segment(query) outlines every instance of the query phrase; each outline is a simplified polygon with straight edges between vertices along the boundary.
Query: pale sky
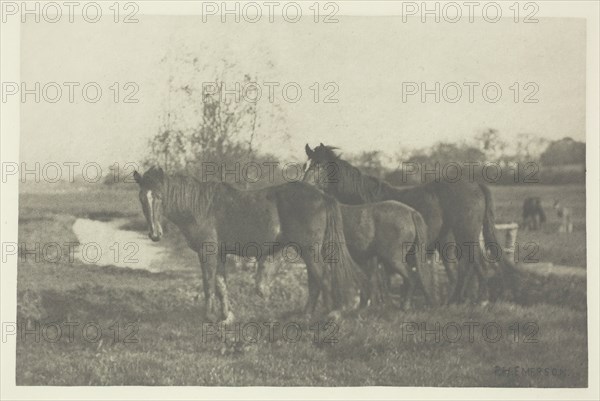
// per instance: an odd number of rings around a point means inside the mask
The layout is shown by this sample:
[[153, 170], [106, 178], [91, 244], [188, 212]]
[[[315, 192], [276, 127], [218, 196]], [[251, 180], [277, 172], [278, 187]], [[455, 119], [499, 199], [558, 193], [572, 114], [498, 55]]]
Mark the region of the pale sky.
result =
[[[158, 130], [167, 101], [169, 72], [179, 71], [175, 56], [183, 49], [198, 57], [200, 64], [213, 65], [221, 58], [235, 62], [240, 71], [256, 74], [259, 81], [298, 82], [303, 91], [301, 101], [293, 104], [284, 102], [280, 90], [274, 93], [284, 113], [277, 129], [265, 115], [257, 147], [291, 161], [304, 159], [304, 143], [340, 145], [347, 154], [364, 150], [381, 150], [391, 155], [402, 147], [422, 147], [440, 140], [461, 140], [489, 127], [497, 129], [509, 140], [522, 133], [534, 133], [552, 140], [568, 136], [585, 141], [585, 21], [577, 19], [540, 19], [539, 24], [516, 24], [507, 19], [500, 23], [448, 24], [401, 23], [401, 17], [341, 17], [338, 24], [290, 23], [227, 24], [202, 22], [200, 17], [168, 16], [140, 16], [139, 24], [116, 24], [104, 21], [98, 24], [24, 24], [22, 28], [22, 82], [98, 82], [104, 91], [101, 100], [94, 104], [85, 102], [76, 88], [74, 104], [68, 102], [66, 86], [62, 99], [56, 103], [26, 101], [21, 108], [21, 160], [29, 162], [95, 161], [104, 166], [117, 162], [140, 161], [148, 151], [147, 142]], [[402, 101], [402, 82], [426, 82], [431, 89], [436, 81], [441, 83], [456, 82], [463, 88], [463, 97], [456, 103], [434, 102], [432, 96], [423, 104], [417, 95]], [[132, 81], [139, 85], [138, 104], [114, 103], [109, 87], [115, 82], [123, 84]], [[339, 88], [336, 104], [314, 103], [309, 87], [315, 82], [335, 82]], [[488, 104], [482, 97], [481, 88], [487, 82], [498, 82], [503, 92], [500, 101]], [[522, 99], [528, 92], [523, 87], [528, 81], [539, 85], [538, 103], [523, 103]], [[473, 103], [468, 103], [468, 89], [463, 82], [479, 82]], [[515, 104], [510, 86], [515, 82], [521, 83], [521, 101]], [[259, 110], [270, 110], [271, 106], [265, 98], [259, 102]], [[285, 129], [291, 137], [283, 142], [281, 133]], [[176, 78], [185, 83], [186, 75], [181, 75]], [[264, 68], [271, 61], [274, 67]]]

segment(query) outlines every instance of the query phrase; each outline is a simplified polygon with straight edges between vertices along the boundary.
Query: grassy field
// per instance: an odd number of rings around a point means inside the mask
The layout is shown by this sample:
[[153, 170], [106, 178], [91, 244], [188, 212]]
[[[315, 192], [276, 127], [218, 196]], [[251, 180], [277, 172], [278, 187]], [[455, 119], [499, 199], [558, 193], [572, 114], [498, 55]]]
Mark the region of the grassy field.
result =
[[[307, 321], [298, 315], [306, 299], [305, 270], [299, 267], [280, 269], [269, 301], [254, 295], [253, 268], [232, 269], [228, 283], [238, 326], [230, 325], [228, 335], [204, 320], [201, 276], [196, 257], [176, 230], [168, 230], [164, 240], [169, 252], [169, 266], [159, 273], [108, 266], [92, 266], [64, 257], [55, 263], [28, 256], [18, 262], [18, 294], [17, 385], [214, 385], [351, 386], [355, 385], [583, 387], [587, 385], [587, 349], [585, 265], [585, 188], [580, 186], [539, 188], [495, 187], [497, 221], [519, 221], [522, 198], [534, 195], [543, 196], [550, 221], [543, 232], [520, 232], [518, 242], [537, 241], [540, 261], [578, 267], [542, 274], [523, 269], [521, 280], [524, 293], [514, 302], [502, 302], [485, 306], [444, 306], [433, 309], [417, 308], [406, 313], [393, 305], [374, 307], [354, 313], [331, 326], [320, 320]], [[27, 244], [77, 241], [71, 225], [79, 217], [103, 220], [119, 217], [129, 219], [128, 227], [145, 229], [136, 191], [97, 188], [87, 192], [20, 195], [19, 241]], [[558, 219], [549, 209], [555, 197], [573, 209], [576, 231], [570, 236], [556, 234]], [[256, 325], [263, 328], [263, 335], [254, 343]], [[67, 322], [73, 323], [73, 337], [67, 336]], [[90, 326], [86, 340], [81, 326]], [[469, 337], [467, 326], [477, 324]], [[57, 336], [56, 324], [61, 327], [62, 337]], [[457, 339], [457, 325], [463, 336]], [[267, 323], [274, 328], [270, 336]], [[25, 328], [33, 330], [24, 336]]]
[[[525, 198], [531, 196], [540, 196], [548, 221], [541, 231], [529, 232], [523, 229], [519, 230], [517, 241], [522, 244], [533, 242], [539, 246], [538, 259], [542, 262], [549, 262], [557, 264], [586, 267], [586, 220], [585, 187], [577, 185], [553, 186], [535, 185], [527, 186], [523, 185], [511, 187], [501, 186], [491, 187], [494, 196], [497, 222], [521, 222], [522, 203]], [[571, 208], [574, 230], [571, 235], [557, 234], [560, 221], [552, 207], [554, 200], [559, 200], [561, 204]]]

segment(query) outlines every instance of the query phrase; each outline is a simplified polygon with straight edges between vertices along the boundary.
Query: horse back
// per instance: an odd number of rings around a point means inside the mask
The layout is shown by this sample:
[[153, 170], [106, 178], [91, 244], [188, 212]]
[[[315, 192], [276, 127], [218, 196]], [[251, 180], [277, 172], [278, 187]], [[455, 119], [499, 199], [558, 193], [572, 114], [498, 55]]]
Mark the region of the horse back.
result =
[[219, 194], [214, 205], [216, 229], [220, 241], [230, 247], [234, 247], [237, 243], [242, 245], [252, 243], [262, 246], [266, 243], [275, 241], [281, 230], [281, 226], [275, 202], [269, 198], [268, 188], [247, 191], [230, 189]]
[[377, 252], [377, 247], [395, 247], [403, 242], [410, 243], [415, 240], [416, 232], [414, 226], [413, 213], [418, 213], [411, 207], [396, 201], [384, 201], [359, 205], [340, 205], [343, 217], [345, 236], [349, 243], [349, 248], [356, 253], [358, 251], [366, 253]]
[[395, 201], [387, 201], [374, 204], [374, 216], [378, 229], [378, 240], [382, 241], [387, 237], [396, 238], [402, 242], [411, 242], [415, 240], [416, 233], [415, 228], [415, 223], [413, 218], [413, 214], [418, 213], [415, 209], [405, 204]]

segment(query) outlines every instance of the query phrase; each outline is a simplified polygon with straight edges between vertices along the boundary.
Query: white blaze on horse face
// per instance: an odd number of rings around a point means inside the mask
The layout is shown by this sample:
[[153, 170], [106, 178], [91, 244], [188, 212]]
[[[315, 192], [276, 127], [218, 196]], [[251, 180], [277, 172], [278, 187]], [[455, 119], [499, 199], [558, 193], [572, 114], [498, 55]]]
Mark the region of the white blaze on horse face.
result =
[[312, 162], [311, 158], [310, 160], [309, 158], [305, 164], [304, 173], [305, 175], [309, 170], [311, 166]]
[[152, 191], [148, 190], [146, 194], [146, 196], [148, 204], [148, 210], [151, 229], [151, 234], [154, 235], [155, 233], [154, 215], [153, 204], [153, 198]]
[[304, 167], [303, 181], [308, 182], [314, 185], [318, 183], [316, 181], [315, 179], [316, 175], [315, 170], [313, 167], [313, 161], [310, 159], [308, 159]]
[[148, 205], [148, 209], [151, 228], [151, 236], [159, 239], [162, 235], [162, 228], [159, 221], [156, 220], [155, 216], [156, 214], [154, 210], [155, 204], [154, 200], [155, 198], [150, 190], [146, 194]]

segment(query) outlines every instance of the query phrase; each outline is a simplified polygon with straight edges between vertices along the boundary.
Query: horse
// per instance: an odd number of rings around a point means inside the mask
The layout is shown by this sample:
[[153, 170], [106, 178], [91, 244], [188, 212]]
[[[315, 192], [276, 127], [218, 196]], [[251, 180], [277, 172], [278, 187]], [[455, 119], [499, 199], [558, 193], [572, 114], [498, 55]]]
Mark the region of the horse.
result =
[[546, 220], [546, 216], [541, 204], [541, 200], [540, 197], [529, 197], [524, 200], [522, 213], [523, 225], [530, 230], [536, 230], [540, 229]]
[[[375, 257], [383, 265], [388, 276], [395, 273], [401, 275], [403, 279], [402, 305], [404, 310], [409, 309], [414, 289], [420, 289], [429, 305], [434, 305], [434, 278], [431, 266], [425, 259], [425, 252], [427, 241], [426, 233], [427, 229], [422, 216], [415, 209], [395, 201], [386, 201], [357, 205], [340, 205], [346, 244], [352, 258], [363, 270], [369, 282], [376, 266], [369, 262]], [[263, 286], [270, 285], [275, 269], [270, 266], [262, 265], [260, 274], [257, 274], [258, 285]], [[360, 307], [366, 306], [371, 296], [371, 290], [365, 287], [360, 296]]]
[[573, 233], [573, 224], [571, 218], [571, 212], [569, 208], [562, 206], [558, 200], [554, 200], [553, 209], [557, 211], [557, 216], [561, 219], [561, 223], [559, 227], [559, 233]]
[[[427, 226], [428, 250], [438, 249], [450, 281], [454, 286], [449, 303], [460, 303], [464, 301], [465, 285], [472, 269], [476, 273], [479, 283], [479, 297], [482, 298], [487, 290], [488, 275], [484, 268], [483, 253], [479, 245], [479, 236], [483, 232], [485, 246], [489, 247], [498, 244], [496, 234], [493, 201], [490, 190], [485, 184], [460, 180], [451, 182], [445, 178], [409, 188], [401, 188], [395, 187], [375, 177], [364, 174], [357, 168], [341, 158], [335, 151], [336, 147], [321, 144], [313, 149], [307, 144], [304, 149], [308, 157], [302, 181], [314, 181], [315, 185], [345, 204], [358, 204], [389, 200], [395, 200], [412, 207], [422, 215]], [[502, 284], [506, 279], [516, 293], [516, 268], [505, 258], [501, 258], [499, 265], [502, 273]], [[457, 269], [456, 279], [452, 272]]]
[[[159, 167], [152, 167], [141, 176], [136, 170], [134, 177], [140, 188], [139, 197], [149, 230], [149, 236], [152, 241], [159, 241], [163, 234], [161, 222], [163, 215], [178, 227], [186, 239], [189, 247], [197, 253], [201, 265], [207, 318], [214, 320], [215, 292], [221, 303], [221, 312], [223, 320], [228, 323], [234, 320], [227, 293], [225, 263], [226, 255], [231, 254], [256, 258], [260, 267], [287, 245], [294, 244], [307, 267], [309, 295], [304, 312], [310, 314], [314, 312], [319, 296], [322, 292], [325, 303], [333, 301], [333, 313], [348, 304], [353, 288], [360, 288], [364, 278], [363, 273], [350, 256], [346, 247], [338, 201], [309, 185], [298, 181], [256, 190], [241, 191], [224, 182], [202, 182], [191, 176], [177, 174], [168, 175]], [[328, 257], [323, 250], [335, 243], [337, 252], [334, 258]]]

